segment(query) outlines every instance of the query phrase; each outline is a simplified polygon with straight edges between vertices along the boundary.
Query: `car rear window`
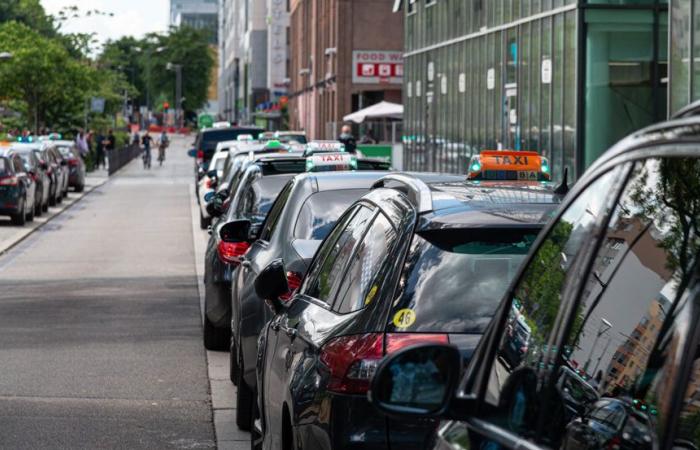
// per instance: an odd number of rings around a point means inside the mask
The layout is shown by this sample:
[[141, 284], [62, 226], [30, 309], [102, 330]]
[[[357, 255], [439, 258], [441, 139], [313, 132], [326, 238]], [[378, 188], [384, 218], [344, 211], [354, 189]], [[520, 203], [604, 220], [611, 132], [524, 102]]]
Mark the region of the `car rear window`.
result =
[[212, 152], [216, 149], [216, 145], [220, 142], [224, 141], [235, 140], [239, 135], [246, 134], [252, 134], [255, 138], [261, 131], [257, 129], [248, 129], [242, 128], [240, 129], [232, 129], [210, 130], [202, 133], [201, 142], [202, 140], [202, 150], [206, 152]]
[[298, 239], [311, 240], [323, 240], [333, 228], [338, 219], [352, 204], [366, 193], [367, 189], [349, 189], [345, 190], [332, 190], [315, 193], [308, 197], [301, 209], [295, 225], [294, 233], [294, 237]]
[[258, 225], [264, 222], [275, 200], [286, 184], [293, 176], [275, 176], [258, 178], [249, 186], [242, 185], [239, 189], [245, 189], [243, 194], [236, 209], [236, 216], [240, 218], [245, 218], [250, 219], [253, 225]]
[[9, 164], [6, 158], [0, 158], [0, 177], [3, 176], [7, 175], [9, 171]]
[[404, 332], [483, 333], [510, 283], [536, 237], [538, 229], [501, 229], [437, 230], [416, 234], [405, 262], [401, 279], [405, 280], [389, 317], [388, 326], [391, 331]]

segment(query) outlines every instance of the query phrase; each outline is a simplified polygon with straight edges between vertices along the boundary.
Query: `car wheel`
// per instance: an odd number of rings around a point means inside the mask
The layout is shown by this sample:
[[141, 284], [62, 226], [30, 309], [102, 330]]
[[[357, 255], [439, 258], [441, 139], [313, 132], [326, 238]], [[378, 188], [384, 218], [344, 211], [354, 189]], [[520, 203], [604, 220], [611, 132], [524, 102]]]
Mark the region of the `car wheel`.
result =
[[237, 354], [232, 335], [231, 339], [230, 348], [229, 365], [230, 379], [235, 386], [238, 381], [237, 379], [238, 373]]
[[200, 210], [200, 228], [203, 229], [207, 229], [211, 224], [211, 218], [204, 218], [204, 217]]
[[49, 198], [48, 205], [46, 209], [48, 210], [48, 206], [56, 206], [57, 202], [57, 196], [58, 198], [57, 191], [58, 188], [57, 188], [52, 192], [54, 193], [50, 193]]
[[204, 345], [207, 350], [220, 351], [224, 351], [228, 350], [230, 339], [230, 331], [227, 327], [219, 328], [213, 325], [205, 314], [204, 321]]
[[42, 208], [43, 212], [47, 212], [49, 208], [50, 202], [51, 204], [51, 199], [49, 198], [47, 202], [42, 205]]
[[56, 196], [56, 204], [61, 204], [63, 200], [63, 194], [62, 192], [58, 192]]
[[84, 191], [84, 184], [82, 184], [75, 187], [75, 192], [79, 193]]
[[19, 212], [12, 216], [12, 222], [14, 225], [23, 226], [26, 224], [26, 210], [24, 202], [22, 199], [22, 203], [20, 208], [18, 208]]
[[258, 404], [256, 399], [253, 403], [253, 413], [250, 418], [252, 419], [250, 428], [251, 438], [250, 440], [251, 444], [251, 450], [262, 450], [263, 446], [264, 438], [261, 427], [256, 426], [255, 422], [259, 420], [260, 414]]
[[40, 217], [42, 215], [43, 209], [43, 200], [40, 198], [39, 197], [37, 204], [36, 202], [34, 213], [36, 217]]
[[244, 371], [241, 359], [239, 354], [238, 365], [239, 367], [237, 379], [236, 412], [236, 423], [239, 429], [246, 431], [250, 431], [250, 428], [252, 416], [252, 411], [254, 400], [254, 393], [252, 389], [248, 387], [242, 376]]
[[34, 205], [30, 205], [29, 207], [29, 211], [26, 212], [27, 221], [30, 222], [34, 221], [35, 215], [35, 207]]

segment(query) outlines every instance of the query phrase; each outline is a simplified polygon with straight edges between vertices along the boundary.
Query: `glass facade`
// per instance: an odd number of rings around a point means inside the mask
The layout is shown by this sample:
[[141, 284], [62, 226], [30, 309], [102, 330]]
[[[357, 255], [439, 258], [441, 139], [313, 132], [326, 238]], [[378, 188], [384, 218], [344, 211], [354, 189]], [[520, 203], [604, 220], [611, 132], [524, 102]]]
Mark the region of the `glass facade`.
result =
[[502, 148], [538, 151], [550, 159], [555, 179], [559, 179], [566, 166], [571, 177], [576, 177], [607, 148], [625, 134], [664, 117], [666, 113], [666, 47], [662, 36], [666, 35], [667, 5], [652, 0], [626, 1], [592, 1], [587, 5], [570, 0], [404, 0], [406, 57], [405, 64], [404, 169], [464, 173], [471, 155], [482, 150]]
[[669, 111], [673, 113], [693, 101], [700, 99], [700, 0], [672, 0], [671, 5], [670, 38], [671, 58], [669, 100]]

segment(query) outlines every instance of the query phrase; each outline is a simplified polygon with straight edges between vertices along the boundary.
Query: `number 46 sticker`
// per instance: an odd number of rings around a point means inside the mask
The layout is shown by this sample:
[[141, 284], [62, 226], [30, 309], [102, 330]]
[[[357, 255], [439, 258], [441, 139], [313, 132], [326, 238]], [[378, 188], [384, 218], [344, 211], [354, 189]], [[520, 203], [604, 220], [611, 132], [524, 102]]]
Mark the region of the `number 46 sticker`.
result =
[[397, 311], [393, 318], [393, 324], [398, 328], [407, 328], [411, 326], [415, 321], [416, 317], [415, 311], [408, 308]]

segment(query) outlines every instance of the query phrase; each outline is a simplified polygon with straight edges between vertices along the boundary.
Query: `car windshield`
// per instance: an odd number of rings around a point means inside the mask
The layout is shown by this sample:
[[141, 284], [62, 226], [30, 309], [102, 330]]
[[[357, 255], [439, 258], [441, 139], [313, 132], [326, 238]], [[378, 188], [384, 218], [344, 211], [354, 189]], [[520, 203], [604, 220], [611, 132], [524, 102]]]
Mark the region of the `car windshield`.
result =
[[[388, 319], [388, 326], [391, 331], [407, 332], [483, 333], [510, 283], [536, 237], [537, 229], [481, 229], [463, 230], [437, 230], [416, 234], [404, 266], [402, 276], [402, 289]], [[397, 322], [395, 318], [410, 310], [413, 318], [409, 324]]]
[[301, 209], [295, 225], [294, 233], [294, 237], [298, 239], [311, 240], [323, 240], [331, 230], [338, 219], [349, 206], [368, 191], [365, 189], [349, 189], [345, 190], [337, 190], [318, 192], [308, 197]]

